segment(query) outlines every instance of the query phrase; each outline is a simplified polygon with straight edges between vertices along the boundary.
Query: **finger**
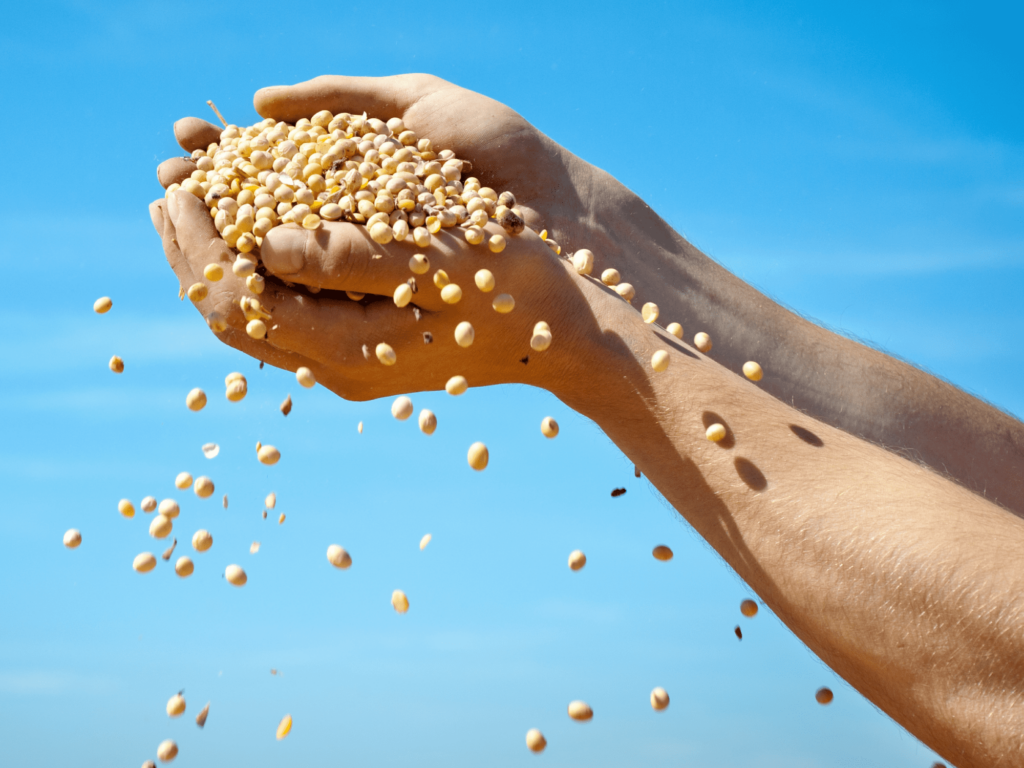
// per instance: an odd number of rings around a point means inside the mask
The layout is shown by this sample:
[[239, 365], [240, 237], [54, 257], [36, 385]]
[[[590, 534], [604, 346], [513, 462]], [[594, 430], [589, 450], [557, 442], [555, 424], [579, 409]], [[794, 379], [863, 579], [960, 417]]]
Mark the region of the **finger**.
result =
[[158, 180], [162, 187], [166, 189], [172, 184], [178, 183], [179, 184], [189, 177], [197, 168], [196, 163], [190, 159], [179, 157], [174, 157], [162, 162], [157, 169], [157, 174]]
[[179, 119], [174, 125], [174, 131], [175, 137], [181, 147], [190, 153], [197, 149], [206, 150], [209, 145], [220, 141], [222, 128], [199, 118], [191, 117]]
[[372, 116], [387, 118], [401, 115], [418, 100], [429, 93], [452, 85], [448, 82], [430, 75], [415, 74], [384, 77], [321, 76], [295, 85], [266, 87], [256, 92], [253, 104], [260, 115], [293, 123], [302, 117], [308, 117], [325, 108], [334, 113], [347, 112], [355, 114], [366, 112]]

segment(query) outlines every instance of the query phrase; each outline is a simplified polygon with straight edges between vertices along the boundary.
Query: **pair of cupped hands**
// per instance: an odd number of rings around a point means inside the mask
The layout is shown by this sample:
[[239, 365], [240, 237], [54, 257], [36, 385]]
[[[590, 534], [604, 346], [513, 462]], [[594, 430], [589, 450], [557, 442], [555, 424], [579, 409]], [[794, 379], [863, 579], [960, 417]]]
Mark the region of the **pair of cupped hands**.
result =
[[[592, 278], [580, 276], [563, 254], [559, 256], [536, 234], [543, 228], [573, 240], [574, 249], [585, 248], [587, 211], [582, 192], [589, 166], [546, 137], [512, 109], [489, 98], [425, 74], [377, 78], [326, 76], [293, 86], [264, 88], [253, 99], [258, 114], [291, 123], [324, 109], [381, 118], [400, 117], [407, 128], [473, 163], [474, 173], [486, 187], [514, 193], [528, 226], [520, 235], [507, 235], [492, 219], [486, 235], [501, 234], [509, 241], [501, 254], [467, 242], [460, 228], [442, 229], [423, 250], [411, 241], [376, 244], [362, 225], [326, 221], [314, 232], [292, 224], [272, 228], [259, 251], [267, 272], [265, 290], [257, 298], [272, 317], [265, 340], [249, 338], [240, 299], [254, 296], [230, 268], [236, 255], [219, 236], [204, 201], [181, 189], [152, 203], [149, 209], [169, 262], [184, 289], [202, 281], [207, 264], [221, 264], [225, 274], [196, 305], [205, 319], [216, 313], [227, 325], [216, 334], [222, 341], [262, 361], [287, 370], [309, 367], [320, 383], [346, 399], [363, 400], [407, 392], [442, 389], [451, 376], [464, 375], [471, 386], [521, 382], [555, 391], [572, 386], [600, 354], [603, 333], [598, 317], [620, 298]], [[219, 140], [221, 128], [194, 117], [175, 123], [176, 140], [188, 152]], [[391, 298], [397, 287], [412, 277], [408, 259], [420, 251], [428, 257], [431, 271], [419, 277], [411, 305], [399, 308]], [[163, 187], [183, 180], [196, 166], [180, 156], [161, 163], [157, 175]], [[431, 277], [440, 268], [462, 289], [462, 300], [446, 305]], [[529, 342], [538, 321], [548, 322], [554, 339], [548, 351], [535, 352]], [[455, 343], [455, 327], [464, 320], [474, 325], [475, 342], [466, 349]], [[480, 268], [493, 272], [496, 288], [487, 294], [477, 289], [473, 277]], [[491, 307], [494, 297], [504, 292], [515, 298], [515, 310], [503, 315]], [[385, 367], [374, 352], [382, 341], [395, 349], [397, 363]], [[368, 300], [353, 302], [344, 292], [367, 294]]]

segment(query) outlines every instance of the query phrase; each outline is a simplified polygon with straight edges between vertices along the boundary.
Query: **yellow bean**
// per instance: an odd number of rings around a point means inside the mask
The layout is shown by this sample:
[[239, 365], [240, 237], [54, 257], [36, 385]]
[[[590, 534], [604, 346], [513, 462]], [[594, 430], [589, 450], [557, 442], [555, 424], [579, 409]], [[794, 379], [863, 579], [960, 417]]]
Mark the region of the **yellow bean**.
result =
[[430, 268], [430, 263], [428, 257], [423, 254], [414, 254], [409, 261], [409, 268], [414, 274], [419, 275], [426, 274]]
[[234, 262], [232, 266], [232, 270], [235, 275], [241, 278], [246, 278], [254, 273], [256, 268], [256, 263], [250, 259], [242, 256], [239, 256]]
[[430, 244], [430, 233], [425, 227], [417, 226], [413, 231], [413, 240], [416, 245], [421, 248], [427, 248]]
[[63, 541], [64, 546], [70, 549], [77, 548], [81, 543], [82, 538], [79, 529], [70, 529], [64, 534]]
[[582, 275], [590, 275], [593, 269], [594, 263], [594, 255], [589, 249], [582, 249], [574, 253], [572, 260], [573, 265], [577, 272]]
[[495, 279], [493, 274], [487, 269], [480, 269], [474, 276], [475, 283], [479, 290], [486, 293], [492, 291], [495, 286]]
[[94, 302], [93, 308], [96, 313], [103, 314], [109, 311], [112, 306], [112, 300], [108, 297], [101, 297]]
[[314, 375], [310, 369], [301, 365], [295, 372], [297, 382], [305, 388], [311, 388], [315, 386], [316, 382]]
[[123, 372], [124, 368], [124, 363], [121, 357], [114, 355], [110, 360], [108, 366], [112, 372], [119, 374]]
[[450, 283], [441, 289], [441, 297], [444, 302], [450, 304], [456, 304], [462, 299], [462, 289], [456, 284]]
[[193, 411], [199, 411], [203, 409], [208, 401], [204, 391], [198, 388], [194, 388], [186, 395], [186, 404], [189, 409]]
[[478, 226], [474, 225], [465, 229], [465, 238], [468, 243], [472, 245], [477, 245], [482, 243], [485, 237], [485, 231]]
[[722, 424], [716, 423], [709, 426], [706, 431], [706, 436], [709, 441], [718, 442], [725, 438], [727, 433], [726, 429]]
[[670, 359], [668, 353], [663, 350], [657, 350], [652, 357], [652, 367], [657, 372], [662, 372], [668, 369]]
[[132, 518], [135, 514], [135, 510], [133, 505], [129, 499], [121, 499], [118, 504], [118, 511], [126, 518]]
[[200, 498], [208, 498], [213, 495], [215, 488], [213, 480], [206, 476], [201, 476], [196, 478], [193, 489], [195, 494]]
[[225, 570], [225, 579], [231, 584], [238, 587], [244, 586], [247, 582], [247, 576], [244, 570], [239, 565], [231, 564]]
[[747, 361], [742, 368], [744, 374], [749, 380], [757, 382], [761, 380], [763, 376], [763, 371], [760, 365], [753, 361]]
[[601, 275], [601, 281], [608, 286], [615, 286], [620, 282], [621, 277], [618, 271], [612, 267], [603, 271]]
[[178, 517], [180, 513], [180, 507], [174, 499], [164, 499], [159, 503], [158, 513], [168, 518], [172, 519]]
[[158, 539], [164, 539], [170, 534], [173, 528], [173, 523], [171, 519], [159, 513], [151, 522], [149, 528], [149, 532], [152, 537]]
[[469, 464], [474, 470], [481, 471], [487, 467], [489, 462], [489, 453], [487, 447], [481, 442], [475, 442], [470, 447], [467, 454], [467, 459]]
[[758, 606], [756, 602], [750, 599], [746, 599], [741, 602], [740, 610], [744, 617], [751, 618], [757, 615], [758, 611]]
[[673, 551], [668, 546], [662, 545], [658, 545], [651, 551], [654, 558], [660, 561], [666, 562], [672, 559], [674, 555]]
[[393, 401], [391, 408], [391, 412], [394, 418], [404, 421], [410, 417], [413, 412], [414, 408], [413, 404], [410, 398], [406, 396], [400, 396]]
[[620, 283], [613, 287], [615, 291], [625, 300], [629, 303], [635, 296], [635, 289], [630, 283]]
[[191, 486], [193, 481], [192, 475], [187, 472], [180, 472], [175, 479], [175, 486], [180, 489], [185, 489]]
[[181, 692], [171, 697], [166, 704], [166, 711], [169, 717], [177, 717], [184, 713], [186, 708], [186, 702]]
[[246, 326], [246, 332], [252, 339], [259, 340], [265, 338], [267, 330], [266, 324], [260, 319], [253, 319], [248, 322]]
[[683, 337], [683, 327], [678, 323], [673, 322], [669, 324], [666, 328], [667, 331], [681, 340]]
[[489, 250], [495, 253], [500, 253], [506, 248], [506, 239], [502, 235], [494, 234], [488, 241]]
[[349, 553], [339, 545], [333, 544], [328, 547], [327, 554], [328, 561], [335, 567], [341, 569], [346, 569], [350, 567], [352, 563], [352, 559]]
[[162, 762], [170, 762], [178, 755], [178, 746], [174, 741], [169, 739], [159, 743], [157, 750], [157, 757]]
[[648, 302], [643, 305], [641, 312], [644, 322], [649, 324], [655, 322], [659, 315], [659, 307], [654, 302]]
[[438, 289], [442, 289], [450, 284], [450, 280], [445, 270], [440, 269], [435, 272], [433, 278], [433, 282]]
[[409, 608], [409, 602], [405, 593], [401, 590], [396, 589], [393, 592], [391, 599], [391, 603], [395, 611], [402, 614], [406, 613]]
[[552, 335], [549, 329], [535, 329], [530, 343], [532, 349], [539, 352], [546, 351], [550, 346], [552, 342]]
[[140, 573], [145, 573], [154, 569], [156, 565], [156, 557], [151, 553], [145, 552], [136, 556], [133, 561], [133, 569]]
[[178, 576], [182, 578], [186, 578], [194, 573], [194, 564], [192, 560], [186, 556], [182, 556], [175, 562], [175, 571]]
[[402, 283], [394, 291], [393, 299], [396, 306], [400, 308], [408, 305], [412, 299], [413, 293], [411, 286], [407, 283]]
[[258, 449], [257, 454], [258, 460], [265, 465], [274, 465], [280, 460], [280, 452], [273, 445], [263, 445]]
[[431, 435], [436, 430], [437, 422], [435, 414], [431, 411], [427, 409], [423, 409], [420, 413], [418, 420], [420, 430], [427, 435]]
[[397, 361], [397, 357], [395, 352], [391, 346], [385, 343], [379, 343], [376, 347], [375, 352], [378, 359], [381, 363], [387, 366], [394, 365]]
[[499, 313], [509, 313], [514, 309], [515, 303], [514, 298], [509, 294], [500, 294], [492, 301], [492, 307]]
[[213, 538], [209, 531], [200, 528], [193, 536], [191, 542], [194, 549], [198, 552], [207, 552], [212, 546], [213, 542]]
[[528, 731], [526, 735], [526, 743], [529, 749], [535, 753], [539, 753], [543, 751], [547, 745], [546, 739], [538, 729], [534, 728]]
[[310, 213], [304, 217], [301, 222], [302, 227], [307, 230], [315, 230], [321, 227], [321, 217], [314, 213]]
[[593, 712], [590, 706], [582, 701], [577, 700], [571, 702], [568, 706], [568, 713], [571, 719], [582, 722], [589, 721], [593, 716]]
[[656, 687], [651, 691], [650, 700], [652, 708], [657, 711], [661, 711], [665, 709], [669, 706], [669, 696], [665, 689], [660, 687]]
[[385, 244], [390, 243], [393, 238], [393, 231], [390, 225], [381, 221], [374, 224], [370, 229], [370, 236], [377, 244]]
[[[466, 348], [472, 345], [475, 337], [475, 331], [471, 323], [467, 321], [462, 321], [455, 327], [455, 340], [460, 347]], [[446, 290], [452, 286], [447, 286]]]
[[701, 352], [706, 354], [712, 350], [712, 342], [709, 335], [703, 332], [698, 332], [694, 338], [694, 346]]
[[211, 282], [216, 282], [222, 279], [224, 275], [224, 271], [221, 265], [216, 263], [209, 263], [204, 269], [204, 277]]
[[445, 388], [450, 395], [460, 395], [466, 391], [468, 387], [468, 383], [465, 377], [460, 375], [452, 376], [446, 383]]
[[587, 559], [584, 553], [580, 550], [575, 550], [569, 554], [568, 563], [571, 570], [578, 571], [586, 565]]
[[553, 438], [557, 436], [559, 432], [559, 427], [556, 421], [551, 417], [543, 417], [541, 424], [541, 431], [544, 436], [549, 438]]

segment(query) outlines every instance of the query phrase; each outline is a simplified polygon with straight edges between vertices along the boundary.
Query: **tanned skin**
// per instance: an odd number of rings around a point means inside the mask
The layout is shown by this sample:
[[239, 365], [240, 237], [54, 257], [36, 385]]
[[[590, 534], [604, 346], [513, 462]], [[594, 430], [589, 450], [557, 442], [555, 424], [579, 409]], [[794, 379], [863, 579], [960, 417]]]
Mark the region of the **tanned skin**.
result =
[[[384, 78], [323, 77], [295, 86], [264, 89], [254, 99], [259, 114], [291, 122], [324, 109], [402, 118], [408, 128], [469, 160], [485, 186], [514, 192], [531, 226], [547, 228], [567, 252], [586, 247], [596, 254], [595, 274], [612, 265], [637, 289], [637, 303], [656, 301], [664, 318], [712, 335], [711, 357], [642, 320], [636, 310], [592, 277], [581, 276], [528, 229], [497, 255], [467, 243], [458, 228], [439, 232], [424, 253], [465, 290], [461, 303], [447, 306], [425, 274], [411, 306], [400, 309], [390, 300], [351, 302], [340, 291], [387, 297], [411, 276], [407, 259], [420, 250], [409, 241], [379, 246], [357, 225], [330, 222], [314, 233], [290, 225], [276, 228], [265, 238], [260, 254], [269, 274], [261, 302], [274, 315], [266, 341], [249, 339], [237, 300], [250, 294], [228, 268], [235, 256], [219, 237], [203, 202], [182, 190], [152, 204], [151, 214], [171, 265], [185, 288], [200, 280], [206, 263], [223, 263], [226, 275], [197, 306], [205, 317], [217, 311], [229, 324], [218, 336], [229, 345], [286, 370], [309, 366], [319, 382], [344, 398], [359, 400], [441, 388], [451, 375], [464, 374], [472, 386], [517, 382], [543, 387], [598, 424], [676, 508], [811, 650], [882, 710], [959, 768], [1024, 765], [1024, 568], [1024, 424], [920, 370], [812, 324], [771, 301], [700, 253], [624, 186], [545, 137], [511, 108], [428, 75]], [[219, 139], [219, 129], [194, 118], [176, 124], [176, 137], [187, 151]], [[539, 319], [550, 323], [555, 343], [541, 354], [528, 347], [532, 328]], [[164, 187], [185, 177], [195, 166], [178, 158], [162, 164], [157, 173]], [[469, 350], [458, 347], [452, 333], [462, 319], [473, 322], [477, 339]], [[472, 277], [481, 267], [493, 271], [498, 285], [493, 294], [477, 292]], [[745, 360], [758, 360], [767, 375], [756, 385], [737, 373]], [[371, 351], [382, 340], [396, 349], [398, 364], [383, 367]], [[512, 314], [497, 314], [489, 304], [496, 293], [511, 293], [517, 301]], [[649, 362], [656, 349], [670, 352], [669, 370], [656, 374]], [[727, 438], [714, 444], [703, 436], [712, 422], [727, 426]]]

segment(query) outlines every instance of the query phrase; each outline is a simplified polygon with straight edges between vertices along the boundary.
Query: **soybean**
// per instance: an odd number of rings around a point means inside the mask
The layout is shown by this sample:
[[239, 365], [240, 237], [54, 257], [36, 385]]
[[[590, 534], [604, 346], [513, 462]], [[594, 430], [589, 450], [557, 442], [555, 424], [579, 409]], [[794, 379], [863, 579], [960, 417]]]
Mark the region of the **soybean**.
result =
[[666, 328], [667, 331], [681, 340], [683, 337], [683, 327], [678, 323], [674, 322], [669, 324]]
[[467, 454], [467, 459], [471, 468], [478, 471], [482, 471], [488, 466], [489, 460], [489, 453], [485, 444], [481, 442], [475, 442], [470, 447]]
[[577, 721], [583, 722], [591, 720], [593, 716], [593, 712], [590, 706], [584, 702], [579, 700], [571, 701], [567, 708], [568, 714], [571, 718]]
[[213, 542], [213, 538], [209, 531], [204, 529], [200, 529], [192, 536], [192, 547], [198, 552], [207, 552], [212, 546]]
[[750, 599], [746, 599], [741, 602], [740, 608], [742, 615], [748, 618], [752, 618], [758, 614], [758, 606], [756, 602]]
[[124, 369], [124, 363], [122, 358], [114, 354], [107, 365], [111, 371], [118, 374], [122, 373]]
[[82, 538], [80, 530], [71, 528], [64, 534], [63, 541], [64, 546], [70, 549], [76, 548], [81, 544]]
[[661, 711], [665, 709], [669, 706], [669, 696], [665, 689], [660, 687], [656, 687], [651, 691], [650, 700], [652, 708], [657, 711]]
[[706, 431], [706, 436], [709, 441], [714, 442], [718, 442], [726, 437], [727, 431], [723, 424], [716, 423], [709, 426]]
[[352, 559], [349, 553], [340, 545], [332, 544], [327, 548], [327, 559], [333, 566], [339, 569], [346, 569], [350, 567], [352, 563]]
[[450, 283], [441, 288], [441, 297], [444, 302], [450, 304], [456, 304], [462, 299], [462, 289], [456, 284]]
[[648, 302], [643, 305], [641, 312], [644, 323], [650, 324], [656, 321], [659, 315], [660, 311], [656, 303]]
[[297, 369], [295, 375], [298, 383], [305, 388], [311, 388], [315, 386], [316, 382], [314, 375], [309, 368], [302, 366]]
[[492, 308], [499, 313], [505, 314], [513, 311], [515, 304], [514, 298], [508, 294], [500, 294], [493, 299]]
[[118, 504], [118, 511], [126, 518], [132, 518], [135, 514], [135, 510], [133, 505], [129, 499], [121, 499]]
[[219, 281], [223, 278], [224, 272], [223, 268], [220, 264], [214, 263], [209, 263], [204, 269], [204, 277], [211, 282], [215, 282]]
[[548, 438], [553, 438], [557, 436], [559, 432], [559, 427], [556, 421], [551, 417], [543, 417], [541, 424], [541, 431], [544, 436]]
[[575, 550], [569, 554], [568, 562], [569, 568], [573, 571], [579, 571], [586, 565], [587, 559], [584, 553], [580, 550]]
[[709, 335], [703, 332], [698, 332], [694, 338], [694, 346], [701, 352], [706, 354], [712, 350], [712, 342]]
[[425, 434], [429, 435], [433, 434], [436, 429], [437, 421], [435, 414], [428, 409], [422, 409], [418, 418], [419, 429]]
[[391, 346], [385, 343], [378, 343], [375, 350], [378, 359], [381, 363], [387, 366], [394, 365], [397, 361], [397, 357], [395, 352]]
[[495, 279], [493, 274], [487, 269], [481, 269], [474, 274], [474, 282], [479, 290], [486, 293], [492, 291], [495, 286]]
[[206, 476], [201, 476], [196, 478], [193, 489], [195, 494], [200, 498], [208, 498], [213, 495], [215, 488], [212, 479]]
[[93, 307], [95, 313], [104, 314], [112, 308], [112, 300], [108, 297], [101, 297], [95, 301]]
[[578, 274], [585, 275], [590, 275], [593, 269], [594, 263], [594, 255], [589, 249], [582, 249], [575, 252], [572, 258], [573, 265]]
[[187, 472], [180, 472], [175, 479], [175, 486], [179, 489], [184, 489], [188, 488], [192, 485], [193, 479], [192, 475]]
[[610, 268], [603, 271], [601, 275], [601, 281], [606, 285], [612, 287], [618, 284], [621, 279], [620, 273], [615, 268]]
[[652, 357], [652, 368], [657, 372], [662, 372], [668, 369], [670, 359], [668, 353], [663, 350], [657, 350]]
[[152, 537], [158, 539], [164, 539], [170, 534], [173, 528], [173, 524], [172, 519], [161, 514], [154, 517], [149, 526], [149, 532]]
[[761, 380], [763, 376], [763, 371], [760, 365], [756, 362], [752, 361], [748, 361], [743, 365], [742, 370], [745, 376], [750, 380], [756, 382]]
[[134, 558], [132, 568], [139, 573], [145, 573], [154, 569], [156, 565], [156, 558], [151, 552], [145, 552], [138, 555]]
[[406, 396], [400, 396], [392, 403], [391, 410], [393, 417], [399, 420], [406, 420], [412, 415], [414, 408], [413, 404], [410, 398]]
[[832, 691], [827, 687], [823, 687], [816, 690], [815, 698], [818, 703], [822, 705], [829, 705], [833, 700], [834, 696]]
[[178, 516], [180, 512], [179, 506], [175, 500], [171, 499], [165, 499], [160, 502], [158, 509], [159, 514], [161, 514], [169, 518], [174, 518]]
[[195, 388], [190, 390], [186, 397], [186, 406], [192, 411], [197, 412], [203, 409], [207, 403], [207, 397], [204, 391], [199, 388]]
[[195, 283], [189, 287], [187, 294], [190, 300], [194, 303], [198, 303], [204, 300], [208, 295], [208, 287], [203, 283]]
[[620, 283], [613, 287], [615, 291], [625, 300], [629, 303], [635, 296], [635, 288], [629, 283]]
[[430, 268], [430, 263], [427, 256], [423, 254], [415, 254], [410, 258], [408, 266], [413, 273], [417, 275], [422, 275], [427, 273]]
[[494, 234], [488, 241], [489, 250], [494, 253], [500, 253], [506, 248], [506, 239], [501, 235]]
[[402, 283], [394, 290], [393, 298], [395, 305], [400, 308], [407, 306], [412, 301], [413, 293], [411, 286], [407, 283]]
[[178, 576], [182, 578], [186, 578], [194, 572], [194, 565], [192, 560], [186, 556], [181, 556], [176, 562], [175, 567], [175, 571]]
[[419, 545], [420, 550], [423, 551], [428, 545], [432, 539], [432, 535], [428, 533], [421, 538]]
[[655, 559], [665, 562], [670, 561], [674, 555], [673, 551], [668, 546], [662, 545], [658, 545], [652, 550], [652, 554]]
[[155, 498], [151, 496], [148, 496], [143, 498], [141, 502], [141, 507], [144, 513], [150, 513], [156, 510], [157, 506], [157, 502]]
[[225, 570], [225, 579], [231, 584], [237, 587], [241, 587], [245, 585], [247, 581], [247, 576], [244, 570], [239, 565], [231, 564]]
[[543, 751], [547, 745], [546, 739], [538, 729], [532, 728], [526, 734], [526, 743], [529, 749], [535, 753], [539, 753]]
[[265, 499], [265, 506], [269, 509], [274, 509], [276, 505], [276, 493], [272, 492], [267, 495]]
[[449, 395], [460, 395], [468, 389], [468, 383], [465, 377], [459, 375], [451, 377], [446, 383], [445, 388]]
[[167, 762], [174, 760], [178, 753], [178, 746], [174, 741], [169, 739], [159, 743], [157, 750], [157, 756], [160, 761]]
[[454, 334], [457, 344], [461, 347], [466, 348], [472, 345], [475, 337], [475, 331], [471, 323], [467, 321], [462, 321], [456, 326]]
[[402, 614], [406, 613], [409, 608], [409, 602], [407, 596], [402, 590], [397, 589], [392, 592], [391, 603], [395, 611]]
[[276, 464], [280, 458], [280, 452], [273, 445], [262, 445], [257, 452], [257, 457], [260, 462], [268, 466]]

